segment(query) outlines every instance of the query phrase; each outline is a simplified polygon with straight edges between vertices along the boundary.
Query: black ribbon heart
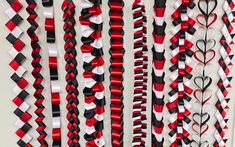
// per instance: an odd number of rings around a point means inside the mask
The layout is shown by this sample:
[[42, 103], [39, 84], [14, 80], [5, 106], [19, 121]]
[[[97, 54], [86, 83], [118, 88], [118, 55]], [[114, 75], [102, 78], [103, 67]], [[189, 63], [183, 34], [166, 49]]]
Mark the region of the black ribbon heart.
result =
[[[202, 77], [204, 76], [198, 76], [194, 78], [194, 82], [197, 87], [203, 91], [204, 91], [210, 86], [212, 82], [212, 78], [208, 76]], [[202, 83], [199, 83], [200, 82]]]
[[[214, 11], [217, 6], [218, 3], [217, 0], [199, 0], [198, 5], [198, 7], [200, 11], [203, 15], [208, 16]], [[204, 4], [204, 7], [206, 2], [206, 8], [203, 7]]]

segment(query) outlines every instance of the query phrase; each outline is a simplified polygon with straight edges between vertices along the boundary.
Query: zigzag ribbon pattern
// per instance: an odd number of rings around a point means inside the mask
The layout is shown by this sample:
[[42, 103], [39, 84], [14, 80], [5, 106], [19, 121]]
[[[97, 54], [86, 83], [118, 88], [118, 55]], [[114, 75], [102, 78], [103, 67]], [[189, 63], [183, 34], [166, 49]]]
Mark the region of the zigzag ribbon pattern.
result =
[[45, 116], [44, 116], [43, 112], [45, 108], [43, 104], [44, 99], [45, 99], [42, 93], [44, 88], [42, 84], [43, 78], [42, 74], [41, 73], [42, 66], [40, 62], [41, 60], [41, 54], [40, 56], [41, 47], [39, 44], [38, 35], [37, 37], [36, 31], [38, 27], [38, 24], [36, 20], [38, 15], [37, 14], [35, 11], [36, 6], [37, 8], [37, 2], [36, 4], [35, 0], [26, 0], [26, 1], [28, 5], [26, 9], [27, 13], [28, 11], [29, 16], [27, 19], [31, 26], [28, 28], [27, 33], [28, 35], [31, 39], [32, 56], [33, 60], [32, 60], [31, 64], [33, 68], [32, 74], [35, 79], [33, 85], [33, 86], [35, 89], [34, 96], [36, 99], [35, 103], [34, 103], [37, 108], [36, 107], [35, 114], [37, 115], [37, 119], [36, 117], [35, 121], [38, 125], [38, 127], [36, 129], [39, 134], [39, 137], [38, 135], [37, 139], [40, 144], [40, 146], [44, 147], [48, 146], [48, 144], [45, 138], [46, 138], [47, 134], [45, 131], [46, 126], [43, 120], [44, 120]]
[[218, 101], [217, 100], [215, 107], [216, 105], [217, 110], [215, 114], [216, 118], [216, 122], [214, 126], [215, 126], [216, 130], [214, 133], [215, 140], [214, 145], [214, 147], [226, 147], [226, 142], [227, 140], [226, 135], [226, 131], [228, 128], [227, 124], [228, 120], [227, 113], [229, 107], [228, 103], [230, 99], [228, 95], [231, 88], [230, 81], [231, 81], [233, 77], [230, 72], [231, 69], [233, 64], [232, 59], [234, 55], [232, 52], [232, 48], [234, 47], [234, 43], [233, 39], [235, 34], [234, 25], [235, 22], [234, 17], [235, 11], [234, 9], [235, 5], [233, 1], [231, 0], [225, 0], [224, 3], [223, 8], [225, 13], [224, 14], [222, 18], [224, 25], [222, 28], [221, 33], [222, 31], [222, 36], [220, 40], [221, 47], [219, 52], [221, 57], [219, 61], [220, 68], [219, 69], [218, 74], [220, 78], [217, 84], [218, 85], [218, 89], [217, 93]]
[[32, 127], [28, 122], [32, 116], [27, 112], [30, 107], [30, 106], [25, 100], [29, 95], [27, 91], [25, 89], [28, 84], [27, 80], [24, 77], [25, 72], [26, 74], [26, 70], [22, 65], [26, 58], [21, 52], [25, 45], [21, 40], [20, 37], [23, 32], [19, 27], [18, 27], [23, 20], [23, 19], [18, 13], [21, 9], [23, 7], [21, 3], [17, 0], [7, 0], [10, 6], [5, 12], [10, 19], [6, 24], [6, 27], [11, 31], [10, 33], [6, 38], [13, 46], [9, 52], [9, 53], [13, 58], [13, 59], [9, 64], [14, 71], [15, 71], [11, 77], [11, 78], [16, 84], [17, 85], [13, 88], [13, 92], [17, 95], [16, 96], [13, 100], [13, 102], [17, 107], [14, 113], [18, 118], [15, 124], [17, 126], [18, 130], [16, 131], [16, 135], [20, 138], [17, 143], [20, 147], [32, 147], [31, 143], [30, 142], [32, 138], [29, 134], [28, 132], [31, 128]]
[[147, 37], [147, 20], [145, 6], [145, 2], [146, 1], [142, 0], [141, 11], [142, 9], [143, 21], [143, 53], [142, 58], [143, 56], [143, 80], [142, 103], [141, 110], [142, 128], [142, 145], [145, 145], [146, 141], [147, 133], [147, 116], [146, 112], [147, 102], [147, 91], [148, 73], [148, 54]]
[[44, 8], [43, 15], [44, 13], [45, 21], [45, 28], [47, 35], [47, 45], [49, 53], [49, 59], [50, 79], [50, 88], [51, 92], [52, 112], [52, 137], [53, 142], [52, 145], [54, 147], [60, 147], [61, 145], [61, 131], [60, 112], [60, 86], [58, 76], [57, 50], [55, 40], [55, 32], [54, 13], [53, 0], [42, 0], [42, 4]]
[[105, 145], [103, 134], [104, 105], [105, 105], [104, 87], [103, 83], [104, 79], [104, 63], [103, 56], [102, 31], [103, 21], [102, 17], [101, 4], [102, 0], [93, 1], [95, 0], [82, 0], [81, 5], [82, 9], [80, 19], [82, 34], [81, 42], [84, 44], [80, 47], [83, 54], [83, 59], [84, 63], [83, 65], [84, 71], [83, 75], [85, 79], [85, 87], [83, 91], [85, 98], [85, 111], [84, 116], [86, 119], [86, 133], [84, 137], [86, 141], [86, 147], [101, 147]]
[[134, 62], [135, 70], [134, 68], [135, 79], [134, 86], [133, 111], [133, 137], [132, 146], [136, 146], [145, 145], [146, 131], [146, 126], [147, 128], [146, 122], [144, 122], [146, 119], [146, 103], [147, 99], [146, 98], [147, 94], [146, 89], [147, 91], [147, 65], [148, 67], [147, 60], [148, 62], [147, 51], [148, 51], [146, 43], [146, 20], [144, 2], [140, 0], [135, 0], [132, 7], [134, 23], [134, 56], [135, 60]]
[[153, 57], [152, 81], [153, 85], [152, 86], [152, 118], [151, 122], [152, 132], [152, 147], [163, 147], [164, 140], [163, 135], [163, 130], [164, 126], [163, 119], [163, 110], [165, 102], [164, 103], [164, 98], [165, 96], [163, 91], [165, 84], [165, 79], [164, 81], [165, 74], [164, 70], [165, 60], [166, 60], [164, 55], [165, 51], [165, 29], [167, 24], [164, 20], [166, 4], [166, 0], [156, 0], [153, 7], [155, 14], [154, 22], [153, 23], [153, 27], [154, 29], [152, 34], [154, 39], [154, 44], [152, 49]]
[[67, 127], [68, 131], [67, 133], [68, 139], [67, 144], [71, 147], [78, 147], [80, 146], [79, 141], [79, 134], [80, 130], [79, 126], [80, 122], [78, 117], [79, 113], [78, 106], [79, 103], [78, 98], [79, 93], [78, 88], [77, 73], [78, 75], [77, 66], [77, 62], [76, 58], [77, 54], [75, 47], [77, 43], [75, 38], [76, 34], [76, 32], [74, 28], [75, 23], [76, 25], [76, 21], [74, 18], [75, 10], [75, 6], [73, 2], [73, 0], [64, 0], [62, 4], [62, 9], [64, 13], [63, 16], [64, 24], [63, 28], [64, 30], [64, 40], [65, 42], [64, 47], [65, 51], [64, 58], [66, 62], [65, 69], [67, 73], [66, 74], [65, 78], [67, 83], [65, 88], [67, 92], [66, 101], [67, 99], [67, 106], [66, 104], [67, 112], [67, 118], [68, 122]]
[[192, 129], [194, 132], [192, 139], [191, 146], [200, 147], [209, 147], [209, 143], [206, 137], [207, 130], [209, 129], [209, 125], [207, 123], [210, 119], [210, 113], [206, 109], [207, 105], [212, 97], [212, 92], [210, 86], [212, 83], [212, 79], [207, 72], [207, 68], [212, 61], [216, 54], [213, 49], [217, 42], [213, 38], [212, 31], [214, 31], [212, 27], [211, 27], [217, 19], [217, 15], [214, 11], [217, 5], [217, 0], [199, 0], [198, 5], [199, 10], [201, 13], [197, 15], [197, 22], [199, 25], [198, 29], [199, 38], [196, 42], [197, 49], [194, 53], [194, 58], [198, 61], [197, 66], [199, 69], [200, 75], [194, 77], [194, 84], [198, 87], [194, 90], [193, 94], [196, 100], [194, 106], [195, 111], [192, 116], [193, 123], [192, 124]]
[[124, 108], [123, 101], [123, 88], [124, 90], [123, 81], [123, 74], [124, 70], [123, 63], [125, 50], [123, 46], [123, 38], [124, 32], [123, 27], [124, 23], [123, 18], [123, 10], [124, 4], [123, 0], [109, 0], [108, 3], [110, 9], [109, 12], [110, 23], [109, 21], [110, 28], [109, 33], [111, 40], [110, 38], [110, 43], [111, 47], [109, 51], [111, 57], [110, 60], [111, 64], [109, 68], [110, 74], [110, 80], [111, 102], [111, 137], [112, 141], [111, 143], [113, 147], [122, 147], [123, 145], [123, 106]]
[[192, 69], [190, 65], [190, 61], [193, 54], [193, 52], [191, 49], [194, 43], [190, 42], [195, 31], [194, 26], [195, 22], [192, 18], [192, 10], [195, 6], [195, 3], [193, 1], [185, 0], [179, 0], [175, 2], [175, 10], [172, 15], [174, 28], [172, 30], [173, 36], [170, 40], [172, 44], [170, 47], [172, 51], [171, 54], [172, 57], [170, 61], [173, 65], [169, 68], [172, 73], [170, 78], [172, 82], [170, 85], [171, 89], [169, 93], [170, 98], [169, 98], [167, 103], [167, 107], [171, 115], [168, 126], [170, 129], [169, 136], [170, 147], [183, 146], [190, 146], [189, 132], [191, 119], [189, 118], [191, 106], [190, 102], [191, 98], [190, 96], [193, 91], [190, 87], [190, 80], [192, 77], [191, 73]]

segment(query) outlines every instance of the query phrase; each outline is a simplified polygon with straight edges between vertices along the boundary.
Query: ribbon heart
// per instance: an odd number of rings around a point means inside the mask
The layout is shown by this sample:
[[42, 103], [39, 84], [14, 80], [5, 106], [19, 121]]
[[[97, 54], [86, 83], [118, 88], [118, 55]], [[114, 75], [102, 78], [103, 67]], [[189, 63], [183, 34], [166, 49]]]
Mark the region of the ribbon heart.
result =
[[216, 41], [214, 39], [210, 39], [206, 41], [202, 39], [198, 39], [200, 40], [197, 40], [196, 45], [198, 49], [204, 52], [204, 51], [208, 51], [212, 49], [213, 49], [216, 44]]
[[194, 78], [194, 82], [196, 86], [202, 90], [203, 92], [210, 86], [212, 82], [212, 78], [208, 76], [202, 77], [203, 76], [198, 76]]
[[202, 14], [208, 16], [214, 11], [217, 6], [217, 2], [218, 4], [217, 0], [199, 0], [198, 5], [198, 7]]
[[200, 125], [196, 124], [198, 123], [193, 123], [192, 126], [193, 131], [197, 133], [198, 135], [202, 136], [209, 128], [209, 126], [207, 125], [202, 125], [204, 126]]
[[212, 96], [212, 91], [209, 89], [207, 89], [203, 91], [200, 89], [196, 89], [193, 93], [194, 97], [196, 98], [198, 102], [202, 103], [202, 105], [206, 104], [208, 100], [210, 100]]
[[196, 19], [199, 24], [207, 28], [209, 28], [217, 19], [217, 14], [215, 13], [211, 13], [211, 14], [207, 16], [202, 14], [197, 15]]
[[198, 50], [194, 52], [194, 58], [199, 62], [205, 65], [206, 65], [211, 61], [212, 61], [215, 56], [215, 54], [216, 54], [214, 50], [209, 50], [205, 52], [202, 51], [202, 50]]
[[194, 113], [192, 117], [194, 121], [197, 125], [203, 126], [204, 125], [209, 121], [210, 117], [210, 116], [207, 112], [202, 114], [198, 113]]

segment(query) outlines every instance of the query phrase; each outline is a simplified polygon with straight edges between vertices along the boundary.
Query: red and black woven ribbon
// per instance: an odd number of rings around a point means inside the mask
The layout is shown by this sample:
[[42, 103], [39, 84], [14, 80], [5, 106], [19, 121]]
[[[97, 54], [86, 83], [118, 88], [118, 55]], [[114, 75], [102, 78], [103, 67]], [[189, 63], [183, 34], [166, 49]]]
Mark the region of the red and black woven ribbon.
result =
[[123, 63], [125, 50], [123, 46], [123, 38], [124, 32], [123, 27], [124, 23], [123, 18], [123, 10], [124, 4], [123, 0], [109, 0], [108, 3], [110, 9], [109, 12], [110, 23], [109, 21], [110, 28], [109, 32], [110, 38], [111, 36], [110, 43], [111, 47], [109, 51], [111, 57], [110, 60], [111, 64], [109, 68], [110, 74], [110, 81], [111, 103], [111, 132], [112, 146], [117, 147], [122, 147], [123, 145], [123, 106], [124, 108], [123, 101], [123, 88], [124, 90], [123, 81], [123, 74], [124, 70]]
[[64, 40], [65, 42], [64, 47], [65, 51], [64, 58], [66, 62], [65, 69], [67, 73], [65, 78], [67, 83], [65, 88], [67, 92], [67, 96], [66, 97], [67, 103], [66, 107], [68, 112], [67, 113], [68, 125], [67, 123], [68, 134], [67, 132], [68, 139], [67, 144], [71, 147], [78, 147], [80, 146], [79, 141], [79, 134], [80, 130], [79, 126], [80, 122], [78, 117], [79, 113], [78, 106], [79, 103], [78, 98], [79, 91], [78, 90], [78, 82], [76, 78], [78, 73], [77, 68], [77, 62], [76, 58], [77, 54], [76, 49], [75, 47], [77, 43], [75, 38], [76, 32], [73, 26], [77, 23], [76, 22], [74, 18], [75, 10], [75, 6], [73, 2], [73, 0], [64, 0], [62, 4], [62, 9], [64, 13], [63, 15], [64, 25], [63, 27], [64, 31]]
[[52, 107], [52, 138], [53, 142], [52, 145], [53, 147], [57, 147], [61, 146], [61, 133], [60, 114], [60, 86], [58, 76], [57, 50], [55, 40], [56, 40], [55, 35], [55, 30], [54, 13], [53, 0], [42, 0], [42, 4], [44, 8], [43, 15], [44, 13], [45, 21], [45, 28], [47, 36], [47, 44], [49, 55], [49, 60], [50, 80], [51, 99]]
[[145, 144], [146, 132], [147, 126], [145, 120], [146, 122], [146, 111], [147, 91], [146, 93], [147, 87], [147, 74], [148, 74], [147, 70], [148, 62], [147, 64], [148, 58], [147, 53], [148, 49], [146, 44], [147, 38], [146, 40], [146, 35], [147, 31], [146, 26], [147, 20], [145, 14], [145, 9], [144, 2], [140, 0], [135, 0], [132, 6], [133, 15], [134, 23], [134, 76], [135, 74], [134, 83], [134, 88], [133, 109], [133, 115], [132, 113], [133, 121], [133, 137], [132, 146], [140, 146], [140, 145], [144, 146]]
[[165, 33], [166, 23], [164, 20], [166, 4], [166, 0], [155, 0], [154, 7], [153, 7], [155, 14], [155, 16], [153, 24], [153, 31], [152, 36], [153, 34], [154, 44], [152, 50], [153, 55], [153, 59], [152, 80], [152, 113], [151, 126], [152, 143], [152, 147], [163, 147], [164, 140], [163, 135], [163, 130], [164, 126], [163, 119], [163, 110], [165, 102], [164, 101], [165, 94], [164, 93], [165, 79], [164, 81], [165, 74], [164, 70], [165, 60], [165, 54], [164, 56], [165, 50]]
[[33, 59], [31, 63], [31, 64], [33, 68], [32, 74], [35, 79], [33, 85], [33, 86], [35, 89], [34, 96], [36, 99], [35, 103], [34, 103], [37, 108], [36, 107], [35, 113], [37, 116], [37, 118], [35, 120], [38, 125], [38, 127], [36, 129], [39, 134], [39, 137], [38, 135], [37, 139], [41, 146], [45, 147], [49, 145], [45, 139], [47, 135], [47, 133], [45, 131], [46, 126], [44, 122], [44, 120], [45, 116], [44, 116], [43, 112], [45, 108], [43, 104], [44, 99], [45, 99], [42, 93], [44, 88], [42, 84], [43, 78], [42, 73], [41, 75], [42, 66], [40, 62], [41, 62], [41, 56], [40, 52], [41, 50], [41, 46], [39, 45], [39, 41], [38, 37], [36, 33], [37, 27], [38, 29], [38, 24], [36, 20], [38, 15], [37, 14], [35, 11], [36, 6], [37, 8], [37, 2], [36, 4], [35, 0], [26, 0], [28, 6], [26, 9], [29, 15], [27, 19], [30, 24], [30, 26], [27, 31], [27, 33], [31, 40], [31, 44], [32, 52], [31, 54]]
[[195, 6], [195, 3], [193, 1], [185, 0], [175, 1], [174, 4], [176, 9], [171, 16], [173, 20], [173, 24], [174, 26], [172, 30], [173, 36], [170, 40], [172, 44], [170, 47], [172, 51], [171, 54], [171, 60], [172, 65], [170, 68], [171, 74], [170, 78], [172, 82], [170, 83], [171, 91], [169, 92], [169, 96], [167, 107], [171, 115], [168, 126], [170, 129], [169, 136], [170, 147], [190, 145], [191, 140], [189, 138], [190, 133], [189, 130], [191, 121], [189, 117], [191, 113], [190, 111], [191, 107], [190, 101], [191, 99], [190, 95], [194, 91], [190, 87], [190, 80], [192, 77], [191, 73], [192, 69], [190, 64], [190, 60], [193, 54], [192, 48], [193, 44], [191, 40], [195, 30], [194, 26], [195, 22], [192, 17], [192, 10]]
[[235, 33], [234, 25], [235, 21], [235, 9], [234, 11], [235, 6], [234, 2], [231, 0], [224, 0], [223, 8], [224, 12], [224, 15], [222, 16], [222, 20], [224, 24], [221, 31], [222, 35], [221, 39], [220, 40], [221, 47], [219, 51], [220, 52], [220, 56], [219, 63], [220, 67], [218, 71], [219, 79], [218, 83], [217, 84], [218, 88], [217, 95], [218, 100], [215, 105], [217, 109], [216, 114], [215, 112], [216, 121], [215, 126], [214, 124], [216, 130], [214, 133], [215, 141], [213, 145], [215, 147], [222, 147], [220, 146], [226, 147], [227, 138], [226, 134], [226, 130], [228, 130], [228, 126], [227, 124], [229, 119], [228, 118], [227, 114], [229, 107], [229, 99], [230, 101], [229, 92], [230, 88], [231, 90], [231, 85], [230, 83], [233, 77], [231, 74], [232, 64], [233, 66], [232, 60], [234, 55], [232, 51], [234, 47], [234, 42], [233, 40]]
[[9, 53], [13, 58], [13, 59], [9, 64], [14, 71], [15, 71], [11, 77], [11, 78], [16, 84], [17, 85], [13, 88], [13, 92], [17, 95], [16, 96], [12, 101], [17, 107], [17, 108], [14, 112], [14, 113], [18, 118], [18, 119], [15, 124], [17, 126], [18, 130], [16, 131], [16, 135], [20, 138], [17, 143], [20, 147], [32, 147], [31, 143], [30, 142], [32, 138], [28, 133], [31, 128], [31, 126], [28, 122], [32, 116], [27, 112], [30, 107], [30, 105], [25, 101], [29, 94], [25, 89], [28, 84], [28, 83], [24, 76], [26, 72], [26, 70], [22, 65], [26, 58], [21, 52], [25, 45], [21, 40], [20, 37], [23, 32], [18, 26], [20, 25], [23, 20], [23, 19], [18, 13], [21, 9], [23, 7], [21, 3], [17, 0], [7, 0], [7, 1], [10, 6], [5, 12], [8, 16], [10, 19], [6, 24], [6, 26], [11, 32], [6, 38], [13, 46]]
[[104, 79], [104, 63], [103, 56], [102, 31], [103, 23], [101, 7], [101, 0], [93, 1], [95, 0], [86, 0], [81, 2], [82, 9], [80, 19], [81, 26], [82, 36], [81, 40], [83, 44], [81, 47], [81, 50], [83, 54], [83, 67], [84, 71], [83, 76], [85, 80], [85, 87], [83, 90], [85, 97], [85, 109], [84, 116], [86, 119], [86, 129], [84, 137], [86, 141], [86, 147], [101, 147], [105, 145], [103, 134], [104, 105], [105, 105], [104, 87], [103, 83]]

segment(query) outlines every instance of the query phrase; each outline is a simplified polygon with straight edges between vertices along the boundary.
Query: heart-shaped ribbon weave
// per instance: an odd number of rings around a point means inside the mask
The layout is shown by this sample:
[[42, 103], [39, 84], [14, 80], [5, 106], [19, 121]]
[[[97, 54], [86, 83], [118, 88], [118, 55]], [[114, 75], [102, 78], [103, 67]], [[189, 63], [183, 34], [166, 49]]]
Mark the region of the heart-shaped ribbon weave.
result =
[[19, 26], [23, 20], [23, 18], [18, 14], [23, 6], [22, 5], [18, 0], [7, 0], [7, 1], [10, 6], [5, 12], [7, 16], [8, 16], [10, 20], [6, 23], [6, 27], [10, 30], [10, 33], [6, 38], [12, 45], [13, 46], [9, 53], [12, 57], [13, 58], [11, 62], [9, 63], [10, 67], [14, 70], [14, 72], [11, 77], [11, 79], [15, 82], [16, 86], [12, 89], [16, 96], [15, 97], [12, 101], [17, 107], [14, 112], [14, 113], [18, 118], [15, 124], [17, 128], [16, 135], [20, 138], [17, 143], [20, 147], [24, 146], [31, 147], [33, 146], [30, 143], [30, 142], [32, 138], [29, 132], [32, 126], [29, 123], [31, 116], [28, 111], [30, 107], [30, 105], [26, 102], [26, 98], [27, 98], [29, 94], [28, 93], [25, 89], [27, 87], [28, 83], [26, 79], [25, 78], [26, 69], [22, 65], [26, 59], [26, 58], [21, 52], [25, 45], [21, 40], [20, 37], [23, 32], [19, 27]]
[[146, 120], [146, 115], [147, 89], [147, 78], [148, 72], [147, 74], [148, 59], [147, 52], [148, 50], [146, 42], [147, 41], [146, 36], [147, 31], [146, 26], [147, 20], [145, 14], [145, 10], [144, 1], [142, 0], [135, 0], [132, 6], [133, 15], [134, 23], [134, 90], [133, 107], [133, 111], [132, 115], [133, 121], [133, 135], [132, 146], [134, 147], [145, 146], [147, 132], [146, 131], [147, 127]]
[[75, 40], [76, 32], [74, 26], [76, 23], [74, 16], [75, 12], [75, 6], [73, 2], [73, 0], [64, 0], [61, 7], [64, 13], [63, 15], [64, 25], [63, 27], [64, 31], [64, 39], [65, 43], [64, 46], [65, 52], [64, 57], [66, 64], [65, 66], [66, 74], [65, 78], [67, 83], [65, 87], [65, 89], [67, 92], [66, 98], [67, 102], [66, 109], [67, 107], [67, 118], [68, 122], [67, 126], [68, 132], [67, 131], [68, 140], [67, 142], [68, 146], [79, 146], [79, 134], [80, 130], [79, 126], [80, 122], [78, 117], [79, 113], [78, 106], [79, 103], [78, 98], [79, 91], [78, 90], [78, 82], [76, 78], [78, 73], [77, 68], [77, 63], [76, 56], [77, 54], [75, 46], [76, 46], [76, 38]]
[[52, 146], [55, 147], [61, 146], [61, 130], [60, 111], [60, 86], [59, 81], [58, 70], [57, 53], [58, 55], [56, 44], [55, 30], [54, 13], [54, 9], [53, 0], [42, 0], [42, 4], [44, 8], [43, 14], [45, 19], [45, 26], [46, 34], [47, 44], [49, 55], [49, 60], [50, 80], [51, 99], [52, 107], [52, 142]]
[[192, 12], [196, 4], [192, 1], [186, 0], [176, 0], [174, 3], [175, 10], [171, 16], [173, 20], [174, 27], [172, 30], [173, 35], [171, 39], [170, 38], [171, 43], [172, 43], [170, 47], [172, 51], [171, 54], [171, 60], [172, 66], [169, 68], [172, 73], [170, 78], [172, 82], [170, 83], [171, 90], [169, 93], [170, 98], [168, 100], [167, 104], [166, 104], [171, 116], [169, 120], [170, 122], [168, 125], [171, 131], [169, 132], [170, 138], [169, 136], [170, 147], [185, 146], [189, 146], [191, 141], [189, 138], [190, 134], [189, 130], [190, 126], [189, 126], [191, 121], [189, 117], [190, 113], [191, 105], [190, 103], [191, 99], [190, 95], [191, 95], [193, 91], [190, 87], [190, 81], [192, 77], [191, 73], [192, 69], [190, 62], [193, 55], [193, 51], [191, 49], [193, 45], [191, 40], [195, 32], [196, 31], [194, 27], [195, 21], [192, 17]]
[[217, 0], [199, 0], [198, 5], [199, 9], [201, 13], [197, 15], [197, 23], [199, 24], [200, 34], [205, 34], [199, 37], [202, 37], [197, 40], [196, 45], [197, 49], [194, 54], [194, 58], [198, 61], [198, 66], [202, 66], [201, 71], [200, 75], [195, 77], [194, 79], [194, 83], [197, 87], [194, 91], [194, 96], [196, 100], [195, 104], [199, 104], [198, 107], [195, 107], [195, 111], [196, 111], [193, 115], [192, 119], [193, 117], [192, 129], [194, 132], [194, 136], [192, 139], [191, 145], [197, 146], [199, 147], [208, 146], [208, 141], [203, 139], [204, 138], [206, 133], [209, 128], [208, 122], [210, 118], [210, 116], [209, 112], [206, 112], [205, 108], [210, 99], [211, 99], [212, 95], [210, 88], [210, 87], [212, 83], [212, 78], [207, 74], [206, 67], [210, 65], [208, 64], [213, 60], [215, 56], [215, 52], [213, 49], [216, 44], [216, 42], [212, 37], [214, 36], [210, 36], [210, 32], [213, 28], [211, 27], [217, 19], [217, 14], [213, 13], [217, 5]]
[[46, 138], [47, 134], [45, 130], [46, 126], [44, 122], [44, 119], [45, 117], [43, 113], [44, 108], [45, 108], [43, 104], [45, 98], [42, 93], [44, 88], [42, 84], [43, 80], [44, 79], [42, 74], [41, 73], [42, 66], [40, 62], [41, 58], [41, 53], [40, 55], [41, 48], [36, 31], [38, 27], [37, 18], [37, 14], [35, 10], [37, 6], [37, 3], [33, 0], [26, 0], [26, 1], [28, 5], [26, 9], [29, 15], [27, 19], [30, 24], [30, 26], [27, 31], [29, 38], [30, 36], [31, 42], [32, 54], [31, 54], [33, 59], [31, 63], [31, 64], [33, 68], [32, 74], [35, 79], [33, 85], [33, 86], [35, 89], [34, 96], [36, 99], [35, 106], [37, 107], [35, 111], [34, 111], [37, 116], [37, 118], [35, 120], [38, 126], [36, 129], [39, 135], [37, 138], [37, 139], [41, 146], [48, 146], [48, 144], [45, 138]]
[[124, 87], [123, 85], [123, 81], [124, 65], [123, 67], [125, 49], [124, 48], [123, 44], [124, 40], [123, 38], [124, 32], [123, 27], [124, 23], [123, 18], [123, 13], [124, 1], [122, 0], [108, 0], [108, 4], [110, 9], [109, 12], [110, 23], [109, 21], [110, 28], [109, 32], [110, 38], [110, 45], [111, 47], [109, 51], [111, 57], [110, 60], [111, 64], [109, 68], [110, 74], [110, 82], [111, 102], [111, 137], [112, 141], [111, 142], [112, 146], [117, 147], [122, 147], [123, 145], [123, 106], [124, 108], [123, 99], [123, 91]]
[[[86, 146], [88, 147], [92, 146], [97, 147], [103, 147], [105, 144], [103, 133], [104, 123], [103, 125], [104, 115], [104, 108], [105, 104], [104, 87], [103, 83], [104, 81], [104, 69], [103, 50], [102, 35], [103, 19], [101, 7], [102, 1], [98, 0], [94, 1], [95, 0], [85, 0], [81, 1], [80, 5], [82, 9], [80, 15], [79, 21], [80, 20], [82, 34], [81, 40], [82, 44], [81, 49], [82, 54], [83, 52], [83, 70], [84, 68], [83, 76], [85, 80], [85, 88], [83, 89], [85, 104], [85, 109], [84, 116], [86, 119], [86, 128], [84, 138], [86, 141]], [[120, 34], [115, 34], [118, 36]]]
[[227, 113], [229, 106], [228, 101], [229, 103], [230, 98], [228, 97], [229, 91], [231, 87], [230, 83], [233, 77], [230, 72], [231, 69], [233, 64], [232, 59], [234, 55], [232, 51], [233, 47], [234, 49], [234, 44], [233, 39], [235, 34], [234, 25], [235, 27], [234, 19], [235, 7], [234, 1], [228, 0], [224, 0], [223, 11], [224, 9], [224, 14], [222, 18], [224, 25], [221, 30], [222, 36], [220, 40], [221, 47], [219, 51], [220, 52], [220, 56], [219, 63], [220, 67], [218, 71], [219, 79], [218, 84], [217, 82], [218, 89], [217, 94], [218, 100], [215, 105], [217, 109], [215, 116], [216, 116], [216, 122], [214, 126], [215, 126], [216, 130], [214, 134], [215, 139], [214, 146], [217, 147], [221, 146], [226, 147], [226, 142], [227, 140], [226, 135], [226, 131], [228, 128], [227, 121], [228, 123]]
[[164, 140], [163, 135], [163, 127], [164, 129], [163, 118], [164, 96], [164, 90], [165, 82], [164, 77], [165, 75], [164, 70], [165, 60], [166, 60], [164, 55], [165, 49], [165, 34], [166, 22], [164, 21], [166, 4], [166, 0], [155, 0], [154, 7], [153, 7], [155, 14], [154, 22], [153, 23], [153, 27], [154, 29], [152, 34], [154, 39], [154, 42], [152, 50], [153, 55], [153, 59], [152, 80], [152, 118], [151, 122], [152, 130], [152, 146], [155, 147], [163, 147]]

